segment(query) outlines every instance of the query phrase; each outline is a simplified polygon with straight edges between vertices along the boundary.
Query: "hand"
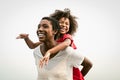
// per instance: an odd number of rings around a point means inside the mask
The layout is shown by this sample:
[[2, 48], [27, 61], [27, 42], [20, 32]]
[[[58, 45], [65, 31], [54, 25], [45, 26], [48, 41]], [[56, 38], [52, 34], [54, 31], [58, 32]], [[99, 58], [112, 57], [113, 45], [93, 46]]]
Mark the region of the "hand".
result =
[[23, 39], [28, 38], [28, 35], [30, 34], [18, 34], [20, 35], [15, 38], [18, 39]]
[[39, 68], [40, 66], [42, 68], [44, 64], [47, 65], [50, 57], [50, 52], [46, 52], [45, 56], [40, 60]]

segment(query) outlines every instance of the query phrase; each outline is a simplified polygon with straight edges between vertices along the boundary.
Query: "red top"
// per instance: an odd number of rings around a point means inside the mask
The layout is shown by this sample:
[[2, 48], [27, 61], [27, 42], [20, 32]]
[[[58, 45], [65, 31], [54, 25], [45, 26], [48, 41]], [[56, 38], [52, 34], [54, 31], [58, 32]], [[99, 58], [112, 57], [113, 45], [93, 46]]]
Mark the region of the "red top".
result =
[[[62, 37], [57, 40], [58, 43], [62, 42], [66, 39], [70, 39], [71, 40], [71, 44], [70, 45], [73, 49], [77, 49], [76, 45], [74, 43], [72, 36], [69, 34], [64, 34]], [[73, 67], [73, 80], [84, 80], [84, 77], [82, 75], [81, 70], [80, 72], [79, 68], [77, 68]]]
[[64, 34], [64, 35], [56, 41], [59, 43], [63, 42], [65, 39], [70, 39], [71, 41], [71, 42], [70, 46], [75, 49], [77, 48], [74, 43], [71, 35], [69, 34]]

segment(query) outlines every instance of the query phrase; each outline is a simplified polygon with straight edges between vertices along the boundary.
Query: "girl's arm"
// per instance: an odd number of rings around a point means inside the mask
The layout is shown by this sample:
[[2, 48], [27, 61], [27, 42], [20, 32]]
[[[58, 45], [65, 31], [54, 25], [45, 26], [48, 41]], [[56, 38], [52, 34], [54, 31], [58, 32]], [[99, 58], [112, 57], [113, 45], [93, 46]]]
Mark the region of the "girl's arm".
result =
[[19, 34], [19, 36], [15, 39], [24, 39], [26, 43], [30, 49], [34, 49], [36, 47], [40, 44], [42, 43], [38, 42], [35, 43], [30, 40], [28, 36], [30, 35], [28, 34]]
[[39, 44], [42, 44], [39, 42], [35, 42], [37, 43], [32, 42], [29, 38], [26, 38], [24, 39], [29, 48], [32, 49], [36, 48]]
[[61, 50], [65, 49], [66, 47], [70, 46], [71, 42], [71, 40], [70, 39], [66, 39], [66, 40], [62, 42], [56, 46], [52, 48], [47, 51], [48, 52], [51, 54], [54, 54], [60, 51]]
[[43, 65], [48, 63], [50, 56], [51, 55], [56, 53], [60, 51], [61, 50], [65, 49], [66, 47], [70, 46], [71, 42], [71, 40], [69, 39], [65, 39], [64, 41], [52, 48], [47, 51], [45, 55], [40, 61], [40, 65], [38, 66], [42, 67]]

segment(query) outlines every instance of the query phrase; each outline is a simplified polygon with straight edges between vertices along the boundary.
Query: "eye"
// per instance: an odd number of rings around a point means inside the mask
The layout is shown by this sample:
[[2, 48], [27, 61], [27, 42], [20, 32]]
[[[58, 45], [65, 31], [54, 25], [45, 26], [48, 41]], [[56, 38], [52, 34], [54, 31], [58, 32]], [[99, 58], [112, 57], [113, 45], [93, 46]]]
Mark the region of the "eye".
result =
[[66, 22], [66, 25], [68, 25], [70, 24]]
[[39, 29], [41, 25], [39, 23], [38, 25], [38, 29]]
[[63, 24], [65, 22], [60, 21], [59, 24]]
[[48, 25], [46, 24], [43, 25], [44, 28], [48, 28]]

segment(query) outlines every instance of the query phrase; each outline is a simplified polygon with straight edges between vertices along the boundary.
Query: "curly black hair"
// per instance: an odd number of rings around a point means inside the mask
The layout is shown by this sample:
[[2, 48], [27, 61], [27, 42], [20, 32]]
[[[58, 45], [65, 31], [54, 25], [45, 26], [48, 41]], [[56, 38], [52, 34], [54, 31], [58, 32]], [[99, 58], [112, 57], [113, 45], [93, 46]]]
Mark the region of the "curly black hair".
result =
[[78, 27], [78, 24], [76, 20], [78, 18], [75, 16], [71, 15], [70, 9], [69, 8], [65, 8], [62, 12], [62, 10], [55, 10], [55, 12], [51, 14], [50, 13], [50, 17], [52, 17], [59, 21], [60, 19], [64, 17], [69, 19], [70, 23], [70, 27], [68, 32], [66, 33], [73, 35], [76, 31]]

